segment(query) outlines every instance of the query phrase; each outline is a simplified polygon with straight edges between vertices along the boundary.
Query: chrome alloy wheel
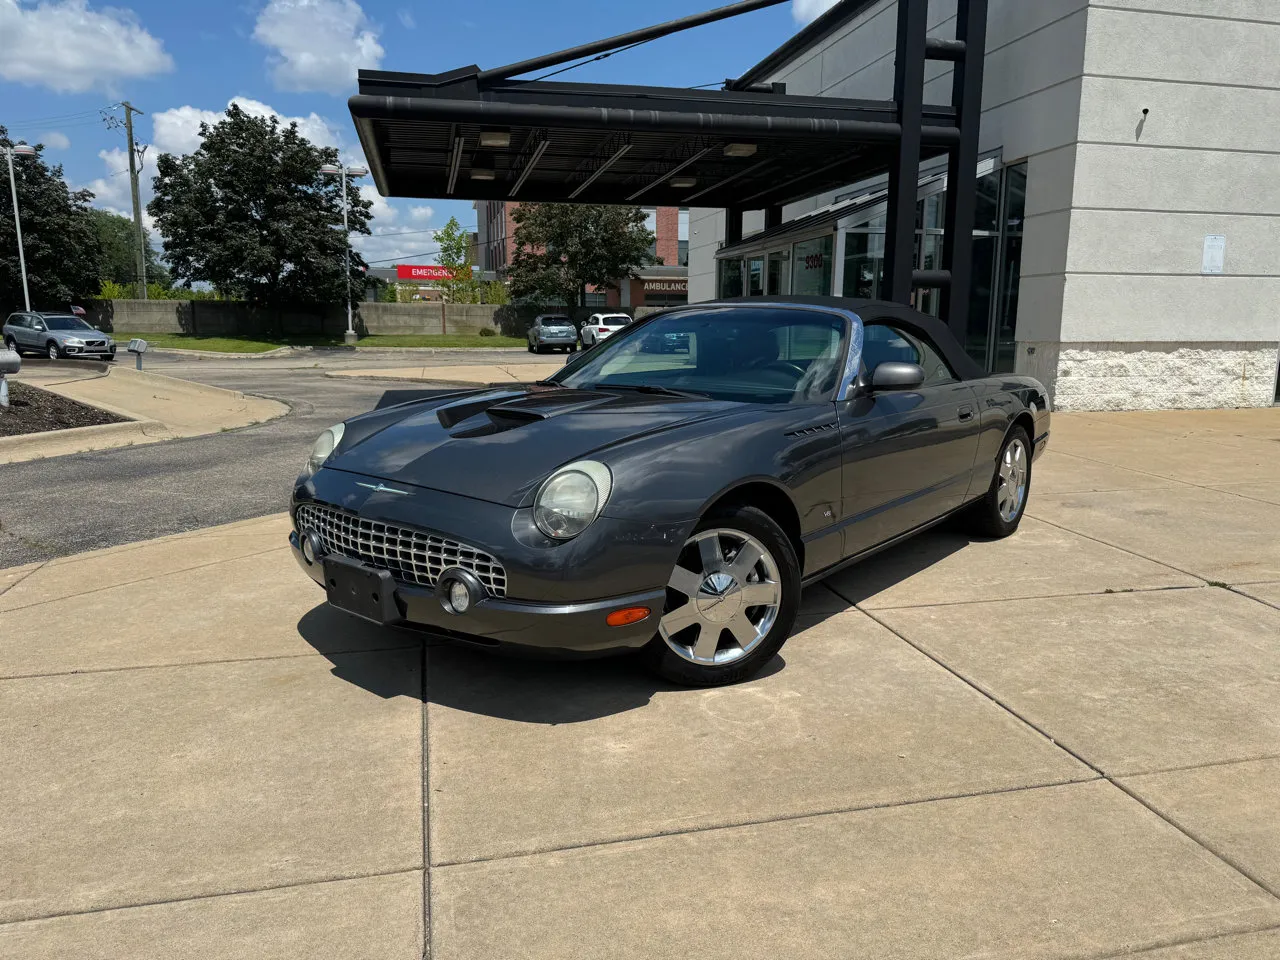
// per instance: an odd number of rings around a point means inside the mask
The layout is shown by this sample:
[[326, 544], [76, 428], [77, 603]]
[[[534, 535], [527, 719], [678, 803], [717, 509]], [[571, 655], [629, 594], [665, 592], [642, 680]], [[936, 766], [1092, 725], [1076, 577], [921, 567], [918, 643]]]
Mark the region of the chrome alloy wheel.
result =
[[768, 635], [777, 618], [783, 596], [778, 564], [761, 542], [738, 530], [720, 528], [699, 532], [688, 540], [668, 583], [671, 609], [660, 619], [659, 632], [669, 648], [684, 660], [703, 665], [719, 665], [733, 662], [749, 654]]
[[1028, 459], [1025, 445], [1021, 439], [1014, 439], [1005, 447], [999, 467], [999, 483], [997, 491], [997, 505], [1001, 518], [1007, 523], [1011, 522], [1019, 515], [1026, 497], [1028, 470]]

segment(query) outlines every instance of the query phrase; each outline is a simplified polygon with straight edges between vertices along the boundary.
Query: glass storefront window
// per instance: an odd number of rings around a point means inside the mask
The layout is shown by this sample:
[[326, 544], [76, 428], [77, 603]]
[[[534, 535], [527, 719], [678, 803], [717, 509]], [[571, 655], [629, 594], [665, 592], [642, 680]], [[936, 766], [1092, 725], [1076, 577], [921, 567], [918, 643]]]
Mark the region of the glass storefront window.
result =
[[996, 169], [977, 180], [977, 187], [969, 314], [964, 345], [970, 356], [985, 369], [990, 335], [993, 285], [996, 279], [996, 266], [999, 249], [999, 211], [1001, 171]]
[[762, 296], [764, 292], [764, 257], [756, 257], [747, 260], [747, 296]]
[[734, 258], [718, 260], [718, 296], [724, 298], [743, 296], [742, 260]]
[[833, 254], [833, 236], [829, 234], [822, 237], [793, 244], [792, 252], [792, 295], [808, 295], [829, 296], [832, 292]]
[[1006, 168], [1002, 222], [1004, 233], [998, 321], [996, 327], [996, 347], [993, 372], [1012, 372], [1015, 363], [1016, 333], [1027, 180], [1027, 165], [1023, 163]]

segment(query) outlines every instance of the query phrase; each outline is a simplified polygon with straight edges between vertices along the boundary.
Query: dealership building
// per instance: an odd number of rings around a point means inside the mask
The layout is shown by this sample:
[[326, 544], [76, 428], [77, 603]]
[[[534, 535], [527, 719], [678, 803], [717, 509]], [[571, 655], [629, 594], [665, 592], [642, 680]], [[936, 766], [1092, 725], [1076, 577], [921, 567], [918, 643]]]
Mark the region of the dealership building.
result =
[[[987, 14], [971, 288], [964, 338], [967, 351], [990, 370], [1027, 372], [1046, 382], [1061, 409], [1264, 406], [1276, 402], [1280, 349], [1280, 4], [1274, 0], [990, 0]], [[689, 293], [693, 301], [728, 295], [785, 294], [883, 295], [887, 180], [871, 178], [787, 204], [766, 228], [766, 212], [748, 212], [728, 243], [724, 208], [691, 211]], [[894, 95], [898, 18], [896, 2], [844, 0], [738, 79], [739, 84], [784, 84], [787, 95], [883, 100]], [[921, 272], [941, 264], [947, 170], [944, 159], [920, 168], [914, 257]], [[951, 104], [953, 67], [941, 59], [926, 65], [924, 104]], [[928, 35], [945, 40], [956, 35], [956, 0], [932, 0], [928, 6]], [[918, 288], [912, 298], [918, 308], [936, 314], [941, 304], [937, 289]]]
[[[722, 90], [574, 83], [560, 75], [588, 59], [783, 1], [741, 0], [728, 6], [499, 67], [465, 66], [437, 74], [360, 71], [360, 93], [348, 102], [378, 189], [387, 196], [466, 198], [487, 206], [478, 223], [490, 248], [505, 249], [512, 206], [523, 202], [640, 204], [655, 211], [689, 209], [687, 298], [814, 294], [885, 299], [940, 316], [983, 369], [1034, 374], [1048, 386], [1061, 410], [1265, 406], [1276, 402], [1280, 348], [1280, 1], [1262, 0], [841, 0]], [[655, 275], [616, 293], [620, 304], [653, 294], [678, 303], [677, 278]]]

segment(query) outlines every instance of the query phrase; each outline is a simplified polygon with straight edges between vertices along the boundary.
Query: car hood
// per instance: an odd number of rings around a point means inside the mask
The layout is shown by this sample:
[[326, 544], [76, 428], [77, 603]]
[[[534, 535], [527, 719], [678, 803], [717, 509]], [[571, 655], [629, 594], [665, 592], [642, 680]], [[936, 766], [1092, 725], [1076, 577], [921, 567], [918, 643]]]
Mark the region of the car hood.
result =
[[741, 403], [610, 391], [574, 390], [541, 385], [492, 390], [428, 407], [413, 405], [403, 418], [341, 449], [325, 466], [399, 484], [438, 490], [518, 507], [555, 468], [632, 439], [725, 415], [741, 408]]

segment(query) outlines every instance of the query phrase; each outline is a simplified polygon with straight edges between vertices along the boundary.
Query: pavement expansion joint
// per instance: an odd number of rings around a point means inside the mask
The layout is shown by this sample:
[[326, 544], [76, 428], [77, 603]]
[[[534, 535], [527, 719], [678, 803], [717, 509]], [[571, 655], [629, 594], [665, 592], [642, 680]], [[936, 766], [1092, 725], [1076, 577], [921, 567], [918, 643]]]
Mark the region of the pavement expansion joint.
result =
[[223, 891], [189, 896], [130, 902], [84, 910], [57, 911], [35, 916], [12, 920], [0, 920], [0, 927], [36, 922], [67, 917], [77, 917], [172, 904], [202, 901], [276, 891], [310, 887], [321, 885], [404, 875], [423, 871], [422, 865], [402, 868], [349, 875], [338, 875], [300, 882], [276, 884]]
[[907, 800], [897, 800], [799, 813], [784, 814], [760, 819], [628, 835], [605, 840], [576, 843], [533, 849], [516, 853], [443, 861], [430, 863], [428, 869], [433, 870], [487, 863], [514, 861], [577, 850], [606, 848], [622, 844], [679, 836], [720, 832], [775, 823], [811, 820], [880, 810], [915, 807], [951, 801], [1029, 792], [1071, 786], [1105, 780], [1105, 775], [1086, 776], [984, 790], [963, 791]]

